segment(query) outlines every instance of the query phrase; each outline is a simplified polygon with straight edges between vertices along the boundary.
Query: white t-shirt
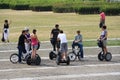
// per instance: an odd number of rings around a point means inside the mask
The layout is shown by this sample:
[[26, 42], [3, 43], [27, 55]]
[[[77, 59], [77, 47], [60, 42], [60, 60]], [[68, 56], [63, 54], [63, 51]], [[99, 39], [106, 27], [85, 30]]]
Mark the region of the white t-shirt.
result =
[[58, 39], [59, 38], [61, 43], [67, 43], [66, 34], [62, 33], [63, 34], [59, 33], [58, 35]]

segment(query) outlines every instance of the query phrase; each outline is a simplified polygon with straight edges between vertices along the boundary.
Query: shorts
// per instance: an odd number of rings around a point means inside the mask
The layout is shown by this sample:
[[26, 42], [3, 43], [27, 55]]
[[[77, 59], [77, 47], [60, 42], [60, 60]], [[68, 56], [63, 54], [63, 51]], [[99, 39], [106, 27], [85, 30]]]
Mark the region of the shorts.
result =
[[100, 29], [101, 28], [105, 25], [105, 20], [102, 20], [99, 25]]
[[60, 47], [60, 48], [61, 53], [65, 53], [64, 52], [66, 53], [68, 51], [68, 47], [67, 43], [62, 43]]
[[36, 45], [32, 45], [32, 49], [33, 49], [37, 50], [38, 48], [38, 44]]
[[107, 40], [103, 40], [102, 43], [103, 41], [103, 47], [106, 47], [107, 45]]

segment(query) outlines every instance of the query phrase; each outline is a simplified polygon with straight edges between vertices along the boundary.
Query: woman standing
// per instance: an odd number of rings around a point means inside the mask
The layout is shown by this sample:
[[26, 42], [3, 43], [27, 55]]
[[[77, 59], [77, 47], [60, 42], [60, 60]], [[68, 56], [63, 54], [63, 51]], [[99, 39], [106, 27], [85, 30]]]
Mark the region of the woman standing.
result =
[[32, 49], [32, 53], [31, 58], [34, 59], [35, 59], [35, 57], [38, 46], [39, 41], [37, 37], [36, 32], [38, 30], [34, 29], [33, 28], [33, 33], [31, 35], [31, 41]]
[[3, 33], [3, 37], [2, 41], [5, 42], [9, 42], [9, 24], [11, 23], [8, 23], [8, 20], [3, 21], [6, 22], [4, 24]]

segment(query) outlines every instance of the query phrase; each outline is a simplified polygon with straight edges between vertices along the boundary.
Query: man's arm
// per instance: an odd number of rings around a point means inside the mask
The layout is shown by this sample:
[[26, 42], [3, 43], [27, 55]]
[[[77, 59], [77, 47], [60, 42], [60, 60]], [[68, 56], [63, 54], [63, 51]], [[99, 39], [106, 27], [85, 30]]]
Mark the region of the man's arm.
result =
[[50, 34], [50, 38], [53, 38], [53, 29], [52, 29]]

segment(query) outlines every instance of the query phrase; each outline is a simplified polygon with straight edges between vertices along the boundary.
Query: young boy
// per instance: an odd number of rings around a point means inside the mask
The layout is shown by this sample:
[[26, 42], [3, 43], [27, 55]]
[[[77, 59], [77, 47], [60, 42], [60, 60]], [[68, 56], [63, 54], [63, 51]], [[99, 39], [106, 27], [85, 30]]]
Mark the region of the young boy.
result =
[[72, 45], [72, 49], [74, 49], [74, 46], [77, 45], [80, 49], [80, 50], [81, 56], [80, 54], [82, 60], [84, 57], [83, 49], [83, 45], [82, 40], [83, 40], [82, 35], [81, 36], [79, 29], [76, 33], [78, 34], [75, 36], [75, 40], [74, 40]]

